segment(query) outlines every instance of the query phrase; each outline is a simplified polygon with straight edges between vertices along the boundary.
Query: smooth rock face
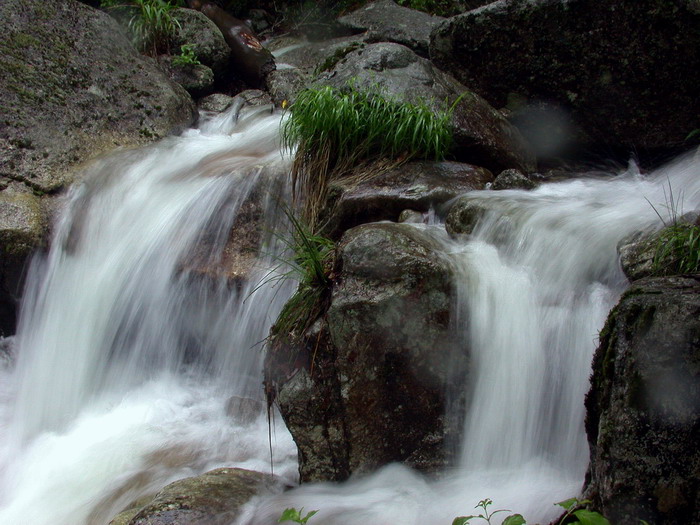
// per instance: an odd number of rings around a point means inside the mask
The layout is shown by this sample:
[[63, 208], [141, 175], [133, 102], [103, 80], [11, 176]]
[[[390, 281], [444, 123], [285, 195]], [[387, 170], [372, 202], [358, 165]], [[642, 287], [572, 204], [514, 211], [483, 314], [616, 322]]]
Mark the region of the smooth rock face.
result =
[[264, 491], [276, 490], [274, 479], [268, 475], [237, 468], [220, 468], [202, 475], [177, 481], [165, 487], [153, 500], [134, 515], [127, 523], [131, 525], [228, 525], [235, 521], [241, 507], [253, 497]]
[[402, 211], [409, 209], [420, 212], [425, 212], [463, 193], [484, 188], [485, 184], [493, 180], [493, 174], [484, 168], [456, 162], [415, 161], [411, 162], [355, 185], [345, 186], [342, 181], [334, 182], [329, 190], [330, 196], [326, 209], [331, 209], [326, 229], [334, 239], [346, 230], [359, 224], [384, 220], [397, 221]]
[[430, 55], [435, 64], [487, 99], [494, 106], [500, 108], [517, 99], [526, 105], [546, 101], [557, 105], [589, 135], [594, 143], [622, 148], [626, 154], [630, 148], [648, 149], [681, 147], [689, 131], [696, 128], [700, 105], [697, 88], [700, 83], [700, 13], [695, 0], [502, 0], [446, 20], [432, 32]]
[[332, 70], [319, 76], [315, 83], [319, 85], [329, 85], [342, 90], [348, 90], [351, 83], [360, 89], [379, 91], [386, 96], [413, 103], [425, 103], [436, 109], [446, 109], [459, 99], [455, 107], [452, 120], [454, 141], [453, 154], [461, 161], [499, 171], [508, 168], [517, 168], [527, 172], [534, 171], [535, 160], [527, 145], [517, 130], [497, 111], [482, 98], [468, 90], [451, 76], [440, 71], [429, 61], [420, 57], [408, 48], [394, 43], [380, 43], [370, 45], [352, 52], [338, 62]]
[[[278, 386], [278, 405], [299, 449], [301, 481], [345, 479], [353, 473], [371, 472], [379, 466], [398, 461], [434, 473], [450, 463], [451, 446], [460, 429], [459, 415], [465, 399], [446, 400], [447, 385], [465, 381], [468, 357], [449, 327], [452, 296], [450, 266], [438, 254], [436, 241], [409, 224], [374, 223], [360, 226], [347, 231], [340, 244], [339, 261], [329, 309], [325, 317], [306, 336], [306, 346], [275, 355], [267, 362], [267, 379]], [[288, 365], [293, 359], [306, 365], [291, 371]], [[455, 411], [447, 410], [448, 402]]]
[[700, 522], [700, 450], [697, 445], [700, 439], [700, 275], [684, 277], [665, 277], [637, 281], [622, 297], [619, 304], [611, 313], [603, 330], [593, 364], [592, 386], [586, 400], [587, 414], [586, 426], [591, 450], [591, 459], [585, 496], [593, 499], [594, 506], [614, 523], [620, 525], [637, 525], [642, 519], [655, 524], [682, 525]]
[[88, 159], [119, 146], [141, 144], [164, 136], [193, 122], [196, 116], [193, 104], [188, 94], [164, 75], [152, 59], [139, 55], [125, 36], [121, 27], [109, 16], [74, 0], [48, 2], [41, 0], [3, 0], [0, 5], [0, 109], [0, 175], [23, 181], [32, 187], [45, 192], [57, 191], [70, 181], [77, 166]]
[[340, 25], [354, 32], [369, 32], [369, 40], [376, 42], [395, 42], [406, 46], [423, 56], [427, 57], [431, 31], [444, 18], [430, 15], [426, 13], [400, 6], [391, 0], [380, 0], [367, 4], [359, 9], [337, 19]]

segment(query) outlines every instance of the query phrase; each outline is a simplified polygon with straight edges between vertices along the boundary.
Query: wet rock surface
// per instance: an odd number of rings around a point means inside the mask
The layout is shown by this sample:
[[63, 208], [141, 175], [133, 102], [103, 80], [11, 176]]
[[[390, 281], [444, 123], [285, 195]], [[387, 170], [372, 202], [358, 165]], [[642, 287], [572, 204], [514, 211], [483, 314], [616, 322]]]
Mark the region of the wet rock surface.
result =
[[402, 211], [409, 209], [420, 212], [426, 212], [455, 197], [472, 190], [483, 189], [485, 185], [493, 179], [492, 173], [484, 168], [456, 162], [448, 162], [415, 161], [406, 164], [354, 185], [344, 184], [340, 180], [329, 188], [330, 197], [326, 210], [332, 210], [325, 229], [335, 239], [344, 231], [359, 224], [384, 220], [397, 222]]
[[432, 32], [430, 55], [437, 67], [454, 74], [456, 78], [500, 108], [519, 101], [513, 109], [545, 101], [558, 107], [589, 135], [592, 142], [622, 149], [626, 153], [630, 148], [655, 149], [682, 147], [688, 131], [697, 128], [696, 116], [700, 111], [696, 87], [700, 81], [700, 56], [697, 52], [700, 42], [700, 12], [693, 0], [655, 0], [633, 1], [605, 0], [593, 3], [585, 0], [555, 1], [522, 0], [503, 0], [446, 20]]
[[338, 19], [340, 25], [354, 32], [368, 32], [368, 40], [375, 42], [394, 42], [407, 46], [423, 57], [427, 57], [431, 31], [444, 18], [430, 15], [424, 12], [400, 6], [391, 0], [380, 0], [368, 4], [353, 12]]
[[610, 315], [601, 335], [593, 366], [592, 386], [586, 400], [587, 414], [586, 428], [591, 449], [591, 462], [587, 479], [586, 496], [592, 498], [596, 507], [615, 524], [626, 525], [638, 524], [640, 520], [671, 525], [700, 522], [700, 475], [696, 466], [700, 463], [700, 453], [696, 445], [700, 436], [700, 277], [694, 276], [645, 279], [636, 282], [625, 294]]
[[120, 146], [142, 144], [161, 137], [191, 124], [195, 118], [194, 105], [185, 90], [167, 78], [152, 59], [138, 54], [115, 21], [106, 14], [73, 0], [61, 2], [45, 2], [37, 0], [5, 0], [0, 5], [0, 30], [4, 36], [0, 44], [0, 114], [3, 125], [0, 129], [0, 175], [19, 180], [42, 192], [52, 192], [64, 187], [74, 175], [77, 166], [100, 153]]
[[134, 514], [133, 510], [126, 511], [115, 518], [110, 524], [147, 525], [227, 525], [234, 522], [242, 506], [255, 496], [263, 492], [279, 490], [274, 479], [268, 475], [237, 468], [221, 468], [198, 476], [177, 481], [167, 486], [151, 501]]
[[[298, 447], [302, 481], [346, 479], [350, 474], [369, 472], [384, 464], [401, 461], [427, 472], [435, 472], [451, 462], [449, 443], [459, 434], [458, 408], [465, 399], [450, 400], [454, 413], [447, 409], [446, 386], [465, 379], [468, 360], [453, 331], [449, 330], [452, 292], [450, 265], [439, 257], [434, 239], [409, 224], [374, 223], [356, 227], [345, 233], [340, 246], [338, 275], [327, 314], [305, 335], [306, 347], [287, 348], [286, 353], [273, 354], [268, 358], [267, 379], [278, 386], [278, 404]], [[289, 364], [295, 359], [297, 368], [290, 373]]]

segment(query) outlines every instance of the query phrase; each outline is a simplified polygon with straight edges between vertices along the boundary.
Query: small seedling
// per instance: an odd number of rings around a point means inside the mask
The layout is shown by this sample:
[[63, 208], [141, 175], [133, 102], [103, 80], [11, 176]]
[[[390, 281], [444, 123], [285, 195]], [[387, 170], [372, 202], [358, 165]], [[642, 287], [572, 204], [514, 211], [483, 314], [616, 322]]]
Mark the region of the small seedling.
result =
[[310, 518], [318, 512], [317, 510], [312, 511], [308, 512], [304, 517], [303, 514], [303, 507], [298, 510], [295, 508], [288, 508], [284, 510], [284, 511], [278, 520], [278, 523], [289, 521], [294, 522], [292, 523], [306, 524]]
[[[492, 500], [487, 498], [479, 502], [475, 508], [480, 508], [483, 510], [483, 514], [457, 517], [453, 520], [452, 525], [464, 525], [469, 523], [472, 519], [479, 518], [483, 520], [490, 525], [491, 525], [491, 518], [496, 514], [504, 512], [511, 512], [505, 509], [500, 509], [489, 512], [488, 507], [493, 504]], [[522, 515], [518, 514], [514, 514], [505, 518], [502, 523], [502, 525], [524, 525], [526, 522]]]

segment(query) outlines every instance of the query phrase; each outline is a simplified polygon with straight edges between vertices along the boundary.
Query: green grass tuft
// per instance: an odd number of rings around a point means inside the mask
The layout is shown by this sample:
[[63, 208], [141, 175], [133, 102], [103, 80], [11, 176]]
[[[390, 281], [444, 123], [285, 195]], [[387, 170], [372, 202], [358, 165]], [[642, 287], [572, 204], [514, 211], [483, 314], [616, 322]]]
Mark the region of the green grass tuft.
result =
[[331, 240], [319, 235], [312, 235], [306, 226], [290, 212], [285, 210], [290, 222], [292, 231], [291, 240], [286, 240], [293, 255], [292, 259], [283, 261], [290, 269], [279, 278], [296, 278], [299, 282], [297, 290], [287, 302], [280, 313], [271, 331], [272, 335], [287, 342], [299, 340], [325, 310], [331, 287], [331, 271], [334, 261], [335, 246]]
[[656, 246], [653, 262], [653, 272], [658, 275], [668, 275], [700, 272], [700, 226], [683, 223], [676, 223], [662, 230], [657, 237]]
[[282, 127], [283, 146], [290, 148], [297, 147], [292, 173], [293, 192], [305, 202], [304, 219], [314, 230], [316, 218], [325, 198], [327, 185], [332, 181], [359, 173], [363, 168], [376, 162], [394, 165], [416, 158], [443, 160], [450, 148], [452, 139], [451, 111], [435, 111], [424, 103], [409, 103], [386, 97], [377, 92], [364, 91], [353, 88], [346, 92], [327, 86], [303, 90], [291, 108], [291, 114]]

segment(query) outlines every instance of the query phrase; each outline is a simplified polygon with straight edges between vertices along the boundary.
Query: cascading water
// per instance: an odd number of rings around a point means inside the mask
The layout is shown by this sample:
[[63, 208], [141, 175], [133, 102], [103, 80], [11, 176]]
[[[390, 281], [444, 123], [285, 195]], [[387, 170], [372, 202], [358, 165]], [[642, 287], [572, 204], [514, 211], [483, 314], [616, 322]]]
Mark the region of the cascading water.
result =
[[[33, 262], [16, 342], [17, 366], [0, 368], [0, 523], [19, 525], [105, 523], [139, 495], [151, 493], [173, 480], [220, 466], [236, 466], [269, 472], [268, 426], [262, 406], [245, 420], [241, 404], [262, 403], [260, 344], [294, 284], [265, 279], [281, 249], [271, 236], [263, 251], [270, 252], [244, 286], [209, 272], [225, 255], [229, 233], [244, 202], [265, 174], [286, 169], [278, 148], [279, 116], [241, 113], [236, 108], [195, 131], [144, 150], [119, 153], [95, 165], [92, 175], [72, 191], [48, 255]], [[668, 205], [700, 208], [700, 160], [687, 157], [649, 177], [631, 170], [620, 176], [547, 184], [534, 191], [473, 192], [467, 196], [485, 210], [472, 236], [450, 241], [440, 224], [427, 227], [440, 240], [455, 269], [457, 296], [455, 325], [463, 328], [473, 365], [468, 380], [453, 387], [469, 391], [460, 462], [439, 481], [429, 481], [404, 466], [391, 465], [370, 476], [339, 485], [318, 484], [250, 502], [237, 524], [274, 524], [285, 506], [319, 510], [312, 524], [449, 524], [454, 516], [475, 513], [473, 507], [480, 499], [492, 498], [496, 507], [524, 513], [529, 522], [544, 522], [558, 513], [552, 503], [580, 492], [588, 454], [583, 427], [583, 402], [598, 330], [626, 283], [617, 260], [617, 243], [628, 234], [660, 223], [652, 204], [663, 213]], [[275, 472], [288, 481], [295, 480], [295, 449], [285, 428], [273, 428]], [[674, 204], [669, 202], [669, 187], [685, 189]], [[269, 225], [276, 224], [273, 201]]]
[[[371, 476], [340, 485], [318, 484], [255, 502], [237, 524], [268, 524], [286, 507], [319, 509], [313, 520], [328, 525], [448, 524], [458, 515], [480, 514], [474, 507], [482, 499], [493, 499], [491, 510], [507, 508], [523, 514], [530, 523], [547, 523], [559, 515], [554, 503], [580, 494], [589, 455], [584, 430], [584, 401], [597, 334], [627, 282], [618, 263], [617, 244], [629, 234], [662, 225], [657, 213], [672, 220], [673, 210], [700, 208], [700, 158], [687, 157], [649, 176], [641, 176], [633, 165], [622, 175], [547, 184], [533, 191], [472, 192], [468, 197], [485, 210], [472, 235], [463, 240], [447, 241], [441, 228], [431, 228], [444, 242], [445, 254], [454, 261], [458, 300], [458, 325], [465, 327], [473, 367], [465, 385], [454, 385], [469, 390], [469, 400], [459, 466], [434, 483], [406, 468], [394, 464]], [[508, 513], [496, 514], [491, 523], [499, 523]], [[671, 187], [678, 197], [673, 203]]]
[[[267, 421], [261, 387], [262, 342], [281, 307], [293, 289], [294, 283], [263, 278], [275, 265], [282, 246], [270, 235], [257, 266], [245, 285], [205, 274], [224, 257], [230, 230], [242, 205], [263, 179], [285, 180], [287, 163], [279, 152], [279, 116], [264, 110], [243, 114], [235, 124], [237, 107], [184, 136], [141, 150], [120, 153], [96, 164], [91, 175], [71, 192], [48, 257], [35, 260], [28, 281], [16, 343], [18, 360], [15, 371], [4, 371], [2, 445], [0, 451], [1, 495], [0, 523], [18, 525], [105, 523], [137, 496], [157, 490], [168, 482], [219, 466], [240, 466], [266, 472], [270, 470]], [[296, 479], [294, 445], [282, 426], [277, 433], [275, 472], [290, 481]], [[271, 195], [267, 199], [267, 228], [279, 221], [274, 212], [280, 206]], [[245, 421], [236, 418], [238, 403], [254, 409]]]

